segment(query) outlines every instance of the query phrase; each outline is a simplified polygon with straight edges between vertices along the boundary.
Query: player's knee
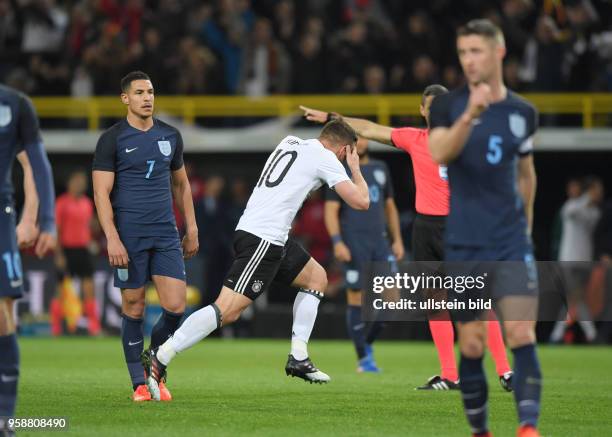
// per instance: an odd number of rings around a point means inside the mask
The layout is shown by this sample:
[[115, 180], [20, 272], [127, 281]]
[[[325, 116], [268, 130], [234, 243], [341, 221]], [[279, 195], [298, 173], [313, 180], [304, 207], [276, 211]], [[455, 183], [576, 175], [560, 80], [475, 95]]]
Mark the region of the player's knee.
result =
[[15, 322], [13, 316], [13, 298], [0, 298], [0, 336], [13, 335], [16, 331]]
[[535, 343], [536, 339], [535, 333], [531, 323], [529, 322], [514, 322], [516, 323], [506, 324], [506, 340], [509, 347], [513, 349], [519, 347], [526, 345]]
[[361, 290], [357, 290], [349, 289], [347, 291], [347, 304], [351, 306], [361, 306], [362, 300], [362, 294]]
[[327, 275], [325, 269], [321, 265], [317, 263], [313, 270], [309, 286], [307, 288], [315, 290], [321, 293], [325, 293], [328, 283]]
[[142, 318], [144, 314], [145, 305], [145, 301], [144, 296], [128, 296], [124, 295], [122, 302], [122, 309], [123, 313], [133, 318]]
[[460, 343], [461, 354], [469, 358], [478, 358], [484, 356], [484, 342], [477, 338], [466, 340]]
[[239, 319], [243, 309], [231, 308], [221, 313], [223, 314], [222, 315], [222, 322], [223, 326], [225, 326], [235, 322]]
[[184, 313], [186, 306], [184, 301], [177, 300], [176, 302], [168, 302], [163, 305], [163, 308], [167, 311], [174, 313]]

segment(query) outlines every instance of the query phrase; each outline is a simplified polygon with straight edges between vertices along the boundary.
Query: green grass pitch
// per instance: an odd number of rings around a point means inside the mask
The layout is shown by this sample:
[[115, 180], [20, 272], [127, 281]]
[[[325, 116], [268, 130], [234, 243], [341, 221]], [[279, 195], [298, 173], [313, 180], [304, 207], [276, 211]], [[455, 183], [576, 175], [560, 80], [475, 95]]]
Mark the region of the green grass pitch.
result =
[[[380, 342], [375, 347], [376, 358], [384, 372], [378, 375], [356, 374], [353, 348], [348, 341], [312, 341], [309, 349], [314, 362], [332, 377], [331, 384], [320, 386], [285, 376], [284, 367], [290, 341], [264, 340], [206, 340], [175, 359], [170, 369], [168, 385], [175, 397], [172, 403], [131, 403], [130, 386], [119, 338], [26, 339], [21, 338], [22, 372], [17, 416], [68, 416], [69, 432], [19, 432], [18, 436], [124, 436], [128, 435], [187, 436], [245, 435], [280, 436], [327, 435], [469, 436], [458, 392], [421, 392], [413, 389], [437, 371], [437, 361], [433, 345], [428, 343]], [[541, 347], [539, 351], [544, 373], [543, 407], [540, 430], [544, 436], [612, 436], [612, 385], [610, 376], [612, 348]], [[516, 416], [511, 394], [503, 392], [494, 374], [492, 362], [487, 358], [491, 431], [497, 436], [515, 436]]]

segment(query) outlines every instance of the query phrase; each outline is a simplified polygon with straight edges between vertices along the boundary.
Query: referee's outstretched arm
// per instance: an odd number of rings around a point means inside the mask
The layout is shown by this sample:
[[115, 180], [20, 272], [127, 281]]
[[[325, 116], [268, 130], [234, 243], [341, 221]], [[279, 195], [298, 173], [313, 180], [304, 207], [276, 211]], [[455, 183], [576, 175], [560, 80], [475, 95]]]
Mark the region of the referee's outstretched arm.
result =
[[304, 116], [307, 120], [319, 123], [325, 123], [334, 119], [340, 118], [354, 129], [359, 136], [366, 139], [393, 146], [392, 137], [392, 128], [375, 123], [365, 119], [354, 118], [348, 117], [344, 117], [337, 113], [321, 111], [303, 106], [300, 106], [300, 110], [304, 111]]

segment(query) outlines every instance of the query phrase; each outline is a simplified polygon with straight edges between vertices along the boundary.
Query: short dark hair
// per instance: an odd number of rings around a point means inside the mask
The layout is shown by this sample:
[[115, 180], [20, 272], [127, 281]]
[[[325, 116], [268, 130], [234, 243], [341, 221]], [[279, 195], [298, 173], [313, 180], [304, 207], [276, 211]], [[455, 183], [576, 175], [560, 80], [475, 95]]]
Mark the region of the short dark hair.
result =
[[475, 35], [481, 36], [487, 39], [489, 39], [503, 45], [505, 44], [503, 34], [500, 28], [489, 19], [473, 19], [458, 29], [457, 34], [458, 37], [464, 36]]
[[150, 80], [150, 77], [145, 73], [141, 71], [133, 71], [124, 76], [121, 80], [121, 90], [123, 93], [127, 92], [133, 81], [138, 80]]
[[326, 123], [319, 136], [319, 139], [328, 139], [333, 145], [340, 146], [351, 144], [355, 144], [357, 141], [357, 135], [354, 129], [350, 125], [339, 118]]
[[433, 84], [426, 87], [422, 95], [421, 105], [424, 105], [425, 101], [425, 98], [429, 96], [434, 96], [434, 97], [445, 94], [449, 92], [447, 88], [439, 84]]

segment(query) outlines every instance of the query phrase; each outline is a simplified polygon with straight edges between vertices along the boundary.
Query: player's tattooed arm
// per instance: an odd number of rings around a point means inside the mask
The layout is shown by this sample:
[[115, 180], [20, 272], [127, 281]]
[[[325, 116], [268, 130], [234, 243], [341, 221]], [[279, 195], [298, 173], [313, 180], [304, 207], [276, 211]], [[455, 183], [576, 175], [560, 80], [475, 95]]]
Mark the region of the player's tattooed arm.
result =
[[182, 242], [183, 248], [183, 254], [186, 259], [193, 257], [198, 252], [199, 248], [198, 230], [195, 217], [192, 193], [186, 171], [184, 165], [180, 168], [172, 172], [172, 189], [175, 202], [177, 207], [185, 220], [186, 228], [186, 232]]
[[39, 204], [39, 200], [32, 169], [26, 152], [22, 151], [16, 156], [23, 169], [23, 181], [25, 200], [21, 218], [16, 230], [18, 244], [20, 248], [25, 248], [30, 247], [35, 243], [39, 233], [39, 229], [37, 225], [37, 220]]
[[114, 223], [114, 218], [112, 206], [110, 199], [110, 194], [113, 188], [114, 183], [115, 173], [110, 171], [93, 170], [92, 174], [94, 195], [94, 200], [100, 224], [105, 234], [107, 241], [107, 249], [110, 265], [114, 267], [126, 267], [129, 261], [127, 251], [120, 239], [118, 232]]
[[528, 227], [528, 232], [531, 233], [533, 218], [533, 209], [537, 184], [537, 178], [532, 153], [519, 159], [518, 164], [518, 187], [523, 200]]
[[318, 123], [325, 123], [333, 119], [340, 118], [352, 127], [358, 135], [364, 138], [382, 143], [382, 144], [393, 145], [391, 137], [392, 132], [392, 128], [375, 123], [365, 119], [348, 117], [344, 117], [337, 113], [333, 112], [327, 112], [314, 109], [303, 106], [300, 106], [300, 110], [304, 111], [304, 116], [307, 120]]

